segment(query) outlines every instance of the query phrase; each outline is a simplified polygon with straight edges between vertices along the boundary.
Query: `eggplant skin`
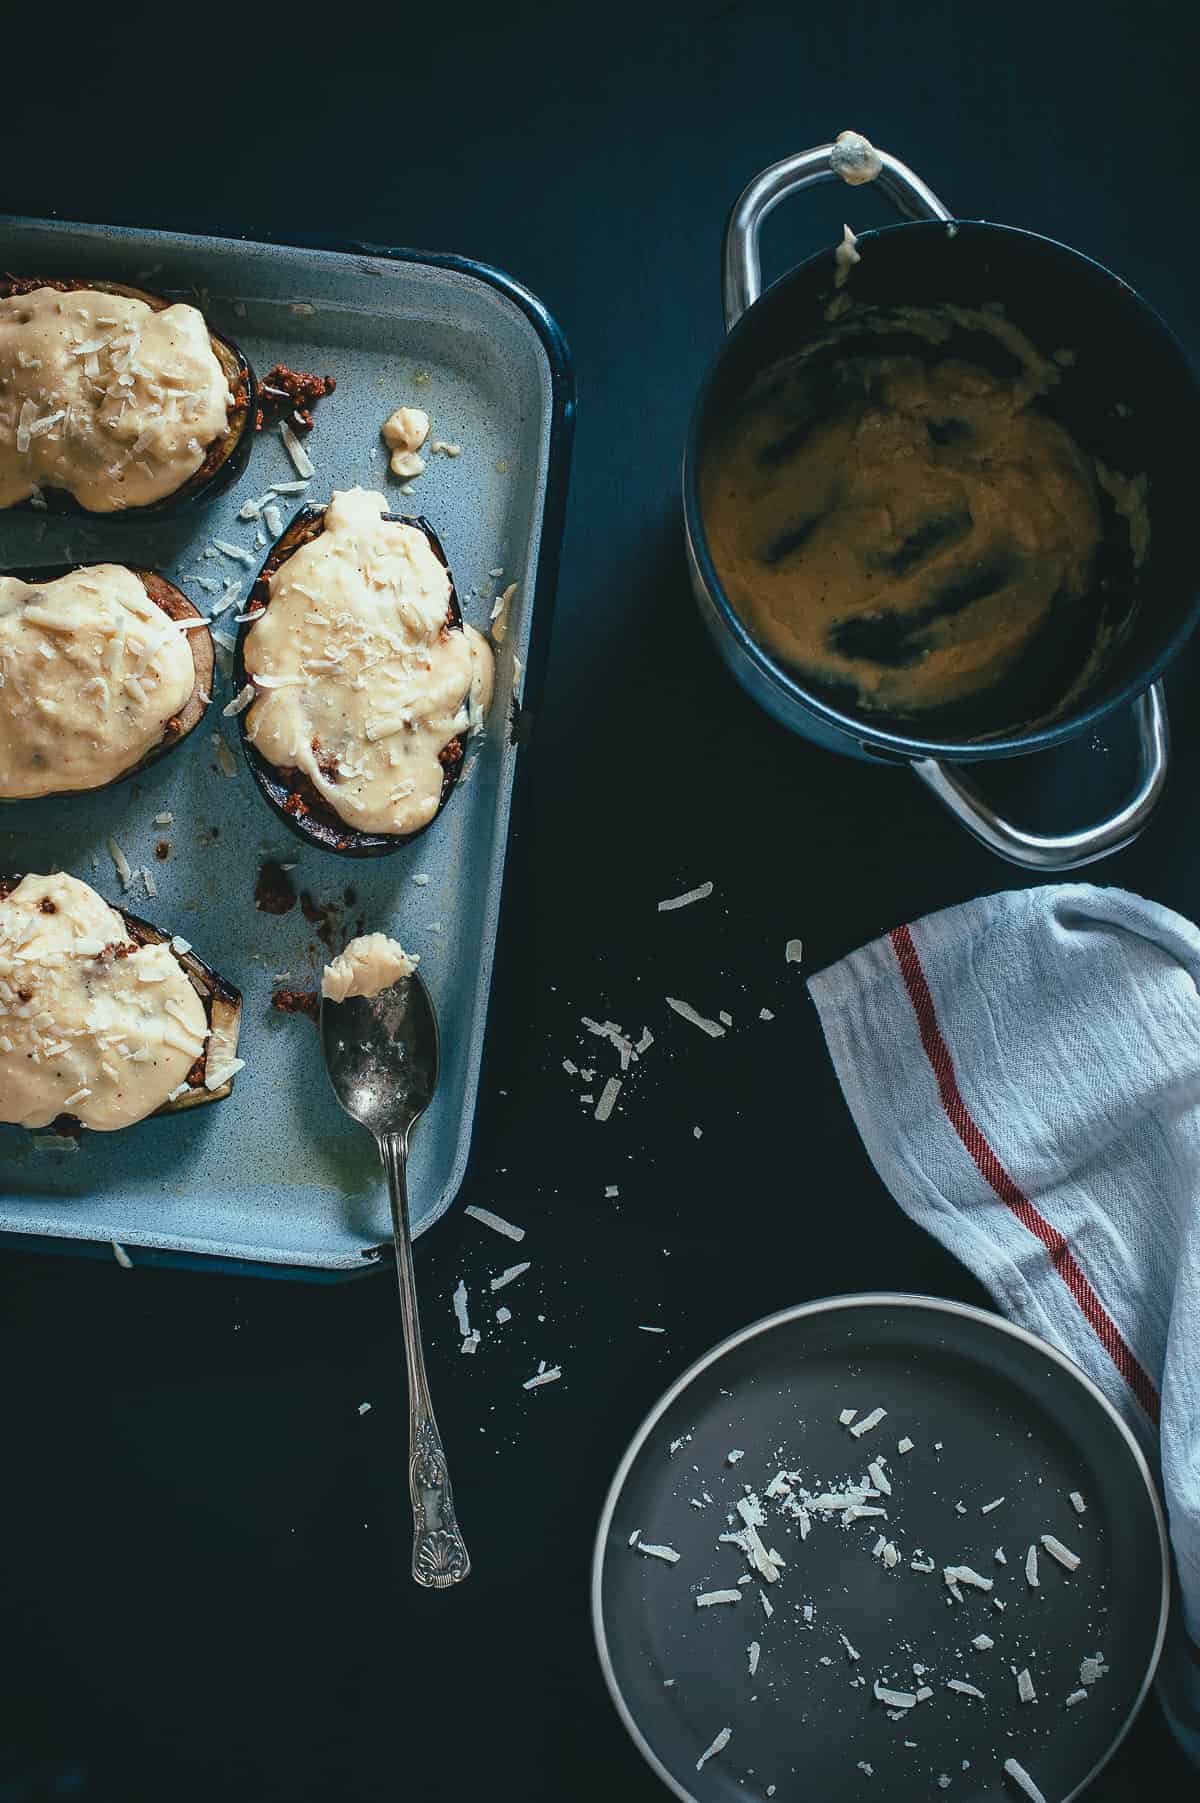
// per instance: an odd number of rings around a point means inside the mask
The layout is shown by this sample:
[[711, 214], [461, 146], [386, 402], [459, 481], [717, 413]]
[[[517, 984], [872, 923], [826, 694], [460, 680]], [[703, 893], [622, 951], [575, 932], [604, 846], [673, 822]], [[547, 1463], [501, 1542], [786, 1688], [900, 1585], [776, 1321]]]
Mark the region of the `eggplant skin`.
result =
[[[211, 346], [226, 375], [234, 403], [228, 414], [226, 432], [209, 447], [203, 462], [195, 474], [172, 493], [146, 506], [99, 512], [83, 508], [69, 492], [50, 489], [43, 490], [44, 510], [27, 500], [6, 511], [10, 513], [46, 512], [104, 523], [137, 517], [160, 517], [209, 505], [238, 480], [248, 463], [254, 439], [254, 422], [258, 406], [258, 381], [249, 362], [235, 342], [209, 328]], [[17, 276], [10, 273], [0, 276], [0, 299], [46, 287], [68, 292], [84, 289], [142, 300], [155, 312], [172, 304], [168, 299], [137, 287], [104, 279], [80, 276]]]
[[[224, 1041], [236, 1055], [242, 1012], [242, 993], [193, 952], [173, 953], [201, 999], [210, 1033], [220, 1030]], [[165, 1102], [145, 1119], [152, 1119], [224, 1099], [232, 1093], [235, 1077], [231, 1076], [213, 1091], [204, 1086], [211, 1039], [205, 1052], [187, 1074], [188, 1090], [174, 1100]], [[112, 903], [121, 916], [133, 944], [169, 943], [173, 935]], [[73, 1115], [60, 1115], [51, 1130], [76, 1137], [87, 1130]], [[0, 899], [8, 895], [23, 879], [20, 874], [0, 875]]]
[[[195, 672], [193, 691], [179, 714], [167, 722], [161, 741], [134, 764], [102, 786], [80, 790], [56, 790], [39, 799], [47, 802], [64, 797], [101, 794], [139, 775], [181, 745], [204, 720], [212, 700], [216, 674], [214, 645], [206, 622], [205, 630], [187, 633]], [[171, 619], [206, 619], [181, 590], [158, 572], [128, 563], [125, 567], [138, 578], [150, 599]], [[28, 583], [48, 583], [82, 566], [60, 565], [2, 572]], [[13, 798], [0, 796], [0, 804]]]
[[[460, 738], [452, 741], [443, 754], [443, 781], [437, 809], [431, 820], [411, 834], [368, 833], [352, 828], [334, 812], [303, 772], [276, 767], [260, 755], [248, 737], [246, 709], [238, 717], [242, 746], [253, 777], [268, 804], [290, 830], [309, 845], [350, 858], [371, 858], [393, 854], [428, 831], [440, 816], [462, 773], [465, 748]], [[302, 505], [263, 563], [244, 611], [270, 605], [269, 579], [294, 552], [324, 531], [324, 506]], [[451, 580], [447, 622], [452, 630], [463, 630], [463, 615], [446, 554], [432, 525], [422, 516], [386, 514], [384, 518], [419, 529], [426, 537]], [[244, 659], [246, 637], [254, 622], [244, 622], [239, 629], [233, 665], [234, 694], [239, 694], [248, 681]]]

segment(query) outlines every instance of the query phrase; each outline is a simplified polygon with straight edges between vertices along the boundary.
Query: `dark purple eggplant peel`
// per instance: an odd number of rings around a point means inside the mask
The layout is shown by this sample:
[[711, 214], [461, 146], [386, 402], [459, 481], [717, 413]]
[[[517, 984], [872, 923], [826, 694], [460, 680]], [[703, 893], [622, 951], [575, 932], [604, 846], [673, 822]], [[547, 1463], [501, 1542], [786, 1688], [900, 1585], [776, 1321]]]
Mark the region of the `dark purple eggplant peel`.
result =
[[[177, 748], [202, 723], [212, 698], [215, 675], [215, 651], [206, 618], [176, 586], [158, 572], [131, 565], [125, 566], [141, 583], [148, 597], [169, 617], [176, 620], [205, 621], [204, 627], [188, 630], [187, 637], [194, 668], [193, 690], [180, 710], [166, 722], [160, 741], [128, 768], [101, 786], [80, 790], [52, 790], [43, 798], [96, 793], [133, 778]], [[29, 584], [47, 584], [81, 566], [66, 565], [6, 572]], [[0, 802], [15, 799], [0, 795]]]
[[[214, 1045], [219, 1046], [223, 1055], [236, 1056], [241, 1021], [242, 993], [193, 952], [180, 952], [171, 950], [201, 1000], [210, 1034], [205, 1051], [186, 1074], [187, 1089], [173, 1100], [167, 1100], [145, 1118], [150, 1119], [224, 1099], [232, 1092], [235, 1078], [230, 1076], [212, 1090], [205, 1087], [209, 1059]], [[173, 935], [117, 906], [128, 936], [127, 944], [113, 949], [116, 956], [126, 956], [128, 945], [171, 944]], [[85, 1130], [77, 1118], [67, 1113], [56, 1118], [51, 1130], [75, 1136]], [[22, 880], [19, 875], [0, 876], [0, 900], [7, 896]]]
[[[410, 834], [388, 834], [356, 830], [337, 815], [304, 771], [276, 767], [260, 755], [248, 737], [246, 710], [238, 717], [243, 749], [257, 785], [274, 812], [306, 843], [353, 859], [389, 855], [421, 836], [440, 816], [461, 774], [465, 747], [461, 737], [453, 738], [440, 754], [444, 772], [437, 810], [430, 821]], [[324, 531], [325, 507], [306, 504], [299, 510], [266, 559], [252, 589], [246, 612], [270, 606], [270, 577], [297, 550]], [[436, 556], [446, 570], [450, 587], [446, 630], [463, 631], [463, 617], [447, 557], [434, 529], [424, 517], [384, 514], [381, 518], [416, 528], [424, 534]], [[233, 664], [234, 693], [239, 694], [248, 682], [244, 659], [246, 636], [254, 624], [249, 620], [240, 626]]]
[[[233, 401], [225, 431], [210, 445], [198, 470], [172, 493], [146, 505], [104, 512], [84, 508], [69, 492], [47, 488], [41, 490], [42, 507], [29, 498], [4, 512], [42, 511], [76, 516], [99, 522], [166, 515], [211, 503], [241, 476], [251, 452], [258, 401], [258, 388], [254, 371], [237, 344], [209, 328], [210, 345], [225, 374]], [[130, 285], [91, 277], [20, 276], [0, 274], [0, 299], [48, 287], [64, 292], [88, 290], [141, 300], [156, 313], [173, 304], [170, 300]]]

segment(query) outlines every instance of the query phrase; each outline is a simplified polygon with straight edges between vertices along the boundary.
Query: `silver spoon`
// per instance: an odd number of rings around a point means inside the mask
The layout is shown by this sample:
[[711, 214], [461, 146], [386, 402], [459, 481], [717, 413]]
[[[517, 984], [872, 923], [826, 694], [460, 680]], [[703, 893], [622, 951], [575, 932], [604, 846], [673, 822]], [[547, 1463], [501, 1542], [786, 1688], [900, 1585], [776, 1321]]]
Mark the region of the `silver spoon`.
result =
[[406, 1174], [410, 1132], [433, 1098], [439, 1071], [439, 1037], [435, 1010], [423, 980], [415, 973], [371, 998], [353, 997], [341, 1002], [321, 1000], [320, 1025], [325, 1064], [336, 1096], [345, 1111], [374, 1134], [388, 1182], [407, 1363], [409, 1399], [409, 1475], [414, 1524], [412, 1577], [421, 1586], [442, 1589], [461, 1582], [470, 1572], [470, 1559], [456, 1520], [447, 1465], [431, 1402], [422, 1348], [410, 1226]]

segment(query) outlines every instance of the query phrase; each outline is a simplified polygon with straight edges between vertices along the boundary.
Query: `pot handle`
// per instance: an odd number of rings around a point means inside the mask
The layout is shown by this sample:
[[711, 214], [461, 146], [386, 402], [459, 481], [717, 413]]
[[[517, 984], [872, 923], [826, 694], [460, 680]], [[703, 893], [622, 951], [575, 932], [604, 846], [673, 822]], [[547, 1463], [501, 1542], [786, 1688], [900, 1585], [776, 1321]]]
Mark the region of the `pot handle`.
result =
[[912, 770], [975, 838], [995, 854], [1015, 864], [1042, 871], [1066, 870], [1092, 863], [1127, 846], [1138, 836], [1161, 798], [1169, 770], [1169, 729], [1163, 684], [1159, 680], [1132, 704], [1138, 743], [1139, 775], [1134, 793], [1121, 809], [1098, 825], [1059, 835], [1039, 835], [1025, 831], [1000, 817], [958, 767], [931, 759], [913, 761]]
[[[759, 234], [762, 222], [781, 200], [821, 181], [839, 179], [837, 145], [826, 144], [790, 156], [762, 171], [744, 190], [732, 209], [724, 237], [722, 259], [722, 287], [726, 330], [730, 331], [748, 308], [758, 299], [761, 289]], [[911, 169], [887, 152], [873, 151], [880, 165], [877, 175], [858, 176], [858, 181], [872, 180], [905, 218], [951, 221], [953, 215]], [[867, 152], [873, 148], [861, 141]]]

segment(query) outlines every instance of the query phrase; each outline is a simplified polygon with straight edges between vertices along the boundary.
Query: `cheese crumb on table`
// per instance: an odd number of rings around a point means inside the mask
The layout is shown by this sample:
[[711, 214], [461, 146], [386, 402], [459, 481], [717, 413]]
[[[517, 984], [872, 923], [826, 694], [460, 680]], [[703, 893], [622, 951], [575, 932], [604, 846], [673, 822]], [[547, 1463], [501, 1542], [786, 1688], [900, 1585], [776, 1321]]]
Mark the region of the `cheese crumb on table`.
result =
[[[501, 1235], [519, 1243], [524, 1239], [526, 1230], [515, 1225], [489, 1210], [475, 1205], [469, 1205], [465, 1211], [467, 1215]], [[529, 1265], [525, 1265], [522, 1269], [527, 1269]], [[494, 1288], [500, 1286], [493, 1284]]]

